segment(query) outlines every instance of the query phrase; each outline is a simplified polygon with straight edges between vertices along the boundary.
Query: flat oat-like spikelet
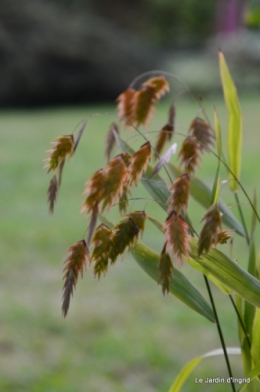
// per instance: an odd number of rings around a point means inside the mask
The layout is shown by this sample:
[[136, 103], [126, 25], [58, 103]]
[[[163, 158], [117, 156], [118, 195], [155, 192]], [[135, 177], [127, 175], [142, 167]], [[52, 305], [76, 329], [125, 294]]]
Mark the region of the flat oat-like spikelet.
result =
[[48, 195], [49, 210], [50, 214], [52, 214], [54, 209], [54, 204], [56, 200], [58, 189], [59, 187], [56, 175], [54, 175], [54, 176], [51, 180], [49, 185], [47, 193]]
[[146, 86], [136, 92], [134, 99], [134, 116], [136, 125], [138, 126], [142, 123], [146, 127], [150, 121], [153, 114], [153, 112], [155, 108], [154, 103], [156, 102], [154, 89], [150, 86]]
[[199, 162], [201, 158], [199, 154], [199, 145], [195, 138], [191, 136], [190, 136], [186, 138], [185, 138], [183, 142], [180, 150], [178, 155], [181, 161], [181, 165], [182, 163], [185, 167], [185, 170], [189, 173], [194, 173], [196, 167], [199, 167]]
[[134, 119], [137, 126], [141, 124], [147, 126], [152, 116], [153, 112], [155, 108], [155, 103], [164, 95], [169, 91], [169, 85], [165, 78], [161, 76], [159, 76], [150, 79], [143, 83], [140, 90], [136, 92], [133, 98], [133, 105]]
[[218, 231], [217, 235], [218, 235], [217, 243], [222, 244], [226, 244], [228, 240], [232, 239], [233, 237], [231, 233], [229, 231], [225, 230], [220, 230], [222, 231]]
[[169, 292], [170, 288], [170, 284], [172, 279], [172, 275], [174, 268], [172, 262], [172, 261], [169, 255], [166, 251], [166, 244], [165, 244], [159, 259], [158, 271], [159, 275], [158, 279], [158, 283], [162, 285], [162, 291], [164, 295]]
[[92, 254], [91, 259], [94, 263], [94, 274], [100, 278], [102, 273], [105, 275], [106, 271], [107, 272], [111, 250], [113, 246], [112, 230], [110, 230], [107, 226], [102, 223], [102, 224], [97, 227], [93, 236], [92, 240], [93, 248], [94, 248]]
[[102, 212], [107, 205], [109, 209], [113, 203], [117, 203], [123, 193], [124, 186], [128, 180], [128, 173], [127, 168], [125, 162], [125, 157], [121, 154], [111, 160], [108, 165], [96, 172], [86, 183], [86, 188], [84, 192], [87, 196], [83, 204], [81, 211], [82, 212], [86, 211], [88, 215], [94, 208], [96, 204], [102, 203], [101, 210]]
[[181, 266], [183, 257], [189, 258], [190, 245], [189, 244], [189, 236], [188, 232], [190, 228], [186, 221], [179, 215], [178, 215], [174, 209], [169, 215], [166, 220], [162, 228], [166, 230], [165, 237], [166, 247], [165, 251], [168, 252], [169, 248], [172, 248], [172, 253], [174, 258], [176, 256], [179, 266]]
[[190, 125], [189, 129], [189, 133], [197, 140], [199, 144], [199, 148], [202, 152], [204, 151], [209, 152], [210, 150], [210, 145], [214, 145], [214, 141], [215, 137], [214, 133], [210, 125], [204, 120], [198, 117], [196, 117], [192, 122]]
[[63, 288], [63, 295], [62, 312], [64, 317], [66, 316], [69, 308], [70, 299], [73, 294], [73, 290], [76, 286], [79, 274], [80, 273], [83, 278], [83, 270], [86, 269], [86, 258], [90, 259], [89, 252], [85, 241], [81, 240], [73, 244], [68, 250], [69, 255], [64, 262], [64, 274], [63, 279], [65, 280]]
[[116, 225], [114, 226], [113, 231], [113, 247], [111, 250], [110, 256], [111, 264], [114, 264], [118, 256], [123, 254], [126, 248], [130, 249], [132, 245], [134, 246], [139, 235], [139, 233], [143, 233], [146, 217], [145, 211], [136, 211], [127, 215], [127, 218], [121, 221]]
[[169, 204], [169, 207], [167, 211], [169, 212], [174, 209], [175, 210], [177, 214], [183, 210], [184, 214], [186, 215], [188, 204], [189, 193], [190, 187], [190, 179], [188, 173], [184, 173], [184, 174], [177, 178], [174, 182], [170, 188], [171, 194], [171, 195], [167, 201], [167, 204]]
[[208, 253], [211, 247], [219, 242], [219, 238], [221, 240], [222, 235], [218, 236], [219, 232], [220, 229], [221, 231], [221, 214], [220, 212], [217, 204], [213, 204], [207, 212], [201, 221], [205, 221], [204, 225], [201, 231], [198, 243], [198, 248], [197, 252], [199, 257], [202, 253], [204, 250], [207, 254]]
[[162, 76], [159, 76], [152, 78], [143, 83], [142, 87], [152, 87], [154, 91], [154, 96], [156, 101], [157, 101], [168, 92], [170, 91], [169, 85], [166, 79]]
[[129, 178], [130, 186], [133, 185], [137, 185], [138, 181], [142, 178], [142, 174], [146, 171], [151, 154], [151, 146], [150, 142], [146, 142], [146, 143], [142, 145], [138, 151], [132, 156], [130, 165], [128, 166]]
[[129, 191], [126, 185], [124, 185], [123, 188], [123, 192], [119, 200], [119, 210], [121, 214], [125, 214], [127, 210], [128, 204], [128, 199], [127, 195]]
[[[117, 99], [118, 103], [117, 107], [118, 111], [118, 116], [123, 119], [127, 120], [129, 123], [133, 123], [135, 122], [133, 105], [134, 105], [134, 99], [136, 91], [136, 90], [132, 88], [129, 88], [121, 94], [119, 96]], [[126, 127], [128, 128], [132, 127], [129, 124], [125, 123]]]
[[53, 142], [52, 141], [53, 147], [48, 150], [49, 154], [45, 160], [45, 162], [46, 162], [44, 167], [47, 168], [47, 173], [54, 171], [64, 164], [65, 159], [70, 157], [72, 155], [74, 148], [74, 139], [73, 135], [67, 135], [56, 138]]

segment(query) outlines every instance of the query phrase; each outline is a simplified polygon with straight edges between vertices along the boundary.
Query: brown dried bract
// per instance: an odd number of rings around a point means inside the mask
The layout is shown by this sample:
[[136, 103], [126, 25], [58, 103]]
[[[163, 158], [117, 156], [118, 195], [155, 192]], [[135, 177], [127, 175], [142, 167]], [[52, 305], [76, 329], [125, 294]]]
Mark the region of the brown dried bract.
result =
[[170, 291], [170, 284], [172, 280], [172, 274], [174, 270], [174, 268], [170, 256], [166, 251], [166, 244], [165, 244], [159, 259], [158, 272], [159, 274], [158, 279], [158, 283], [162, 285], [162, 291], [164, 295]]
[[204, 250], [207, 254], [212, 246], [212, 245], [216, 245], [218, 242], [218, 233], [220, 229], [221, 231], [221, 214], [220, 212], [217, 204], [213, 204], [207, 212], [201, 221], [205, 221], [204, 225], [201, 231], [198, 243], [198, 247], [197, 252], [199, 257], [202, 253]]
[[102, 203], [101, 210], [102, 211], [108, 206], [109, 209], [113, 203], [117, 203], [120, 198], [123, 194], [124, 186], [128, 181], [128, 173], [124, 157], [123, 155], [119, 155], [110, 161], [108, 165], [96, 172], [86, 183], [86, 188], [84, 192], [87, 196], [83, 204], [81, 212], [87, 211], [87, 214], [91, 212], [96, 204], [97, 203], [98, 205]]
[[67, 158], [68, 158], [72, 155], [74, 146], [74, 139], [73, 135], [67, 135], [56, 138], [53, 142], [52, 141], [53, 147], [48, 150], [49, 154], [45, 160], [45, 162], [46, 162], [44, 167], [47, 168], [47, 173], [51, 172], [49, 171], [54, 171], [60, 167], [64, 162], [67, 156]]
[[178, 265], [181, 266], [182, 264], [183, 257], [189, 258], [190, 244], [189, 246], [190, 238], [188, 232], [190, 229], [190, 227], [184, 219], [173, 210], [169, 215], [166, 220], [163, 226], [163, 229], [166, 230], [165, 236], [166, 248], [166, 253], [171, 247], [173, 256], [177, 258]]
[[151, 154], [151, 146], [150, 142], [146, 142], [146, 143], [142, 145], [138, 151], [132, 156], [131, 161], [131, 162], [128, 168], [130, 185], [137, 185], [138, 181], [142, 178], [142, 174], [146, 171], [150, 158]]
[[209, 124], [204, 120], [202, 118], [196, 117], [192, 122], [190, 125], [189, 129], [189, 133], [196, 139], [199, 144], [199, 148], [203, 153], [204, 151], [209, 152], [210, 150], [210, 145], [214, 145], [214, 141], [215, 137], [214, 132]]
[[83, 278], [83, 270], [86, 269], [86, 258], [90, 259], [89, 252], [85, 241], [82, 240], [75, 243], [69, 248], [67, 252], [71, 254], [68, 257], [64, 262], [64, 274], [63, 279], [65, 280], [63, 288], [63, 295], [62, 312], [64, 317], [66, 317], [69, 307], [70, 299], [73, 294], [73, 290], [76, 286], [79, 274], [80, 273]]
[[169, 207], [167, 211], [169, 212], [173, 209], [175, 209], [177, 215], [182, 209], [185, 215], [186, 215], [187, 211], [189, 195], [190, 185], [190, 180], [189, 175], [188, 173], [184, 173], [184, 174], [177, 178], [174, 182], [170, 188], [171, 194], [171, 195], [167, 201], [167, 204], [169, 204]]
[[195, 138], [191, 136], [188, 136], [190, 137], [185, 138], [183, 142], [180, 150], [178, 155], [181, 161], [181, 164], [184, 165], [185, 169], [188, 173], [194, 173], [196, 167], [199, 167], [199, 162], [201, 158], [199, 154], [199, 145]]

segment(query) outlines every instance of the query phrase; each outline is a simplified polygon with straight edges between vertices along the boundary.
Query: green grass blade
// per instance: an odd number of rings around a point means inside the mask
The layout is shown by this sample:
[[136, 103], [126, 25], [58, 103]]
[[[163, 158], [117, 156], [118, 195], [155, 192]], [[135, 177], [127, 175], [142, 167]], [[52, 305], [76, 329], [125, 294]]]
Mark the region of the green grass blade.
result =
[[[180, 300], [192, 309], [212, 322], [215, 322], [214, 316], [211, 307], [200, 293], [192, 284], [178, 269], [174, 269], [172, 276], [172, 281], [170, 285], [170, 292]], [[158, 280], [158, 266], [160, 255], [155, 252], [150, 248], [143, 244], [138, 242], [135, 247], [130, 250], [132, 255], [136, 261], [145, 272], [153, 279], [157, 282]]]
[[251, 352], [253, 361], [255, 364], [259, 362], [260, 360], [260, 309], [256, 309], [255, 314], [253, 325], [252, 336], [252, 341]]
[[202, 360], [203, 358], [203, 356], [199, 356], [201, 357], [197, 357], [190, 361], [180, 372], [177, 376], [169, 391], [170, 392], [176, 392], [180, 391], [181, 388], [190, 375], [191, 373], [198, 365]]
[[225, 295], [227, 295], [231, 293], [231, 290], [216, 278], [211, 274], [209, 272], [207, 269], [203, 268], [201, 264], [200, 264], [192, 258], [191, 257], [187, 260], [186, 260], [193, 268], [201, 272], [209, 278]]
[[[220, 50], [219, 55], [220, 72], [223, 90], [226, 104], [228, 111], [228, 150], [229, 166], [231, 170], [239, 180], [240, 175], [241, 161], [242, 133], [242, 118], [240, 106], [235, 85], [229, 72], [223, 53]], [[234, 192], [238, 190], [238, 184], [231, 173], [229, 173], [229, 180], [230, 189]]]
[[256, 307], [260, 307], [260, 281], [254, 277], [241, 267], [224, 254], [216, 249], [211, 249], [208, 254], [204, 254], [199, 257], [198, 258], [197, 253], [198, 241], [192, 237], [191, 242], [191, 250], [190, 255], [210, 273], [219, 280], [226, 286], [233, 291], [239, 295], [247, 301]]
[[[202, 206], [207, 209], [210, 207], [212, 193], [210, 188], [199, 179], [194, 177], [190, 178], [190, 193], [193, 198]], [[246, 234], [243, 227], [223, 201], [220, 199], [218, 204], [220, 209], [223, 214], [222, 219], [223, 223], [230, 228], [235, 230], [239, 234], [245, 238]], [[176, 178], [183, 173], [181, 169], [175, 165], [170, 162], [167, 166], [170, 173], [172, 175]]]
[[219, 176], [220, 168], [220, 161], [222, 150], [221, 131], [219, 120], [216, 110], [215, 108], [214, 110], [214, 118], [215, 130], [217, 146], [218, 157], [219, 157], [217, 169], [215, 176], [211, 198], [211, 205], [214, 204], [218, 203], [220, 184], [220, 174]]
[[[256, 227], [257, 223], [257, 217], [253, 210], [252, 212], [251, 222], [251, 226], [250, 235], [251, 242], [254, 237]], [[254, 190], [253, 198], [252, 202], [255, 208], [256, 211], [257, 209], [257, 199], [256, 190]]]
[[[206, 353], [201, 356], [197, 357], [192, 360], [187, 364], [185, 366], [180, 372], [168, 392], [179, 392], [181, 388], [190, 375], [191, 373], [198, 364], [205, 358], [211, 357], [212, 356], [223, 355], [223, 351], [222, 349], [219, 349]], [[240, 355], [240, 349], [238, 348], [227, 348], [227, 353], [230, 355]], [[197, 380], [198, 385], [199, 385], [199, 381]]]
[[167, 207], [166, 203], [170, 195], [167, 184], [165, 182], [159, 175], [155, 175], [150, 181], [149, 178], [153, 171], [153, 168], [149, 165], [147, 169], [146, 173], [144, 173], [141, 181], [143, 186], [165, 211], [167, 211]]
[[260, 374], [260, 360], [252, 370], [250, 373], [248, 373], [246, 378], [247, 380], [241, 387], [238, 392], [242, 392], [250, 385], [249, 383]]

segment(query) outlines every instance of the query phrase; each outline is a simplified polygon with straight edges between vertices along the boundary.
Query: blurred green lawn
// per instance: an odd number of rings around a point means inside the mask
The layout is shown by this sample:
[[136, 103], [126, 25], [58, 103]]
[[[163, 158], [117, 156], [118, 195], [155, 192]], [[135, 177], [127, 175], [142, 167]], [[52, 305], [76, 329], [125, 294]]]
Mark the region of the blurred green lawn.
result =
[[[61, 317], [62, 263], [66, 256], [65, 252], [70, 245], [84, 236], [88, 222], [79, 212], [83, 199], [82, 194], [84, 183], [93, 173], [104, 165], [104, 136], [114, 118], [110, 116], [99, 116], [90, 118], [76, 154], [65, 167], [62, 186], [60, 190], [54, 216], [49, 216], [46, 201], [46, 192], [50, 178], [43, 170], [43, 160], [51, 141], [58, 136], [71, 133], [77, 123], [88, 115], [98, 111], [115, 113], [113, 106], [48, 109], [26, 111], [12, 110], [0, 112], [1, 202], [0, 238], [1, 254], [0, 285], [0, 390], [11, 392], [29, 391], [34, 392], [136, 392], [166, 392], [175, 377], [185, 363], [194, 357], [220, 346], [215, 326], [193, 312], [171, 295], [163, 297], [160, 287], [147, 276], [130, 257], [126, 256], [123, 262], [119, 261], [100, 282], [94, 279], [90, 268], [79, 281], [66, 320]], [[244, 122], [243, 165], [241, 179], [249, 194], [256, 188], [259, 196], [259, 149], [260, 97], [246, 96], [241, 99]], [[182, 391], [209, 391], [206, 384], [195, 385], [194, 377], [227, 377], [223, 357], [210, 358], [196, 369]], [[227, 298], [213, 287], [227, 345], [232, 347], [237, 345], [236, 320]], [[191, 100], [180, 99], [177, 109], [176, 132], [185, 133], [192, 119], [201, 113]], [[213, 104], [217, 107], [225, 140], [226, 114], [221, 98], [209, 98], [205, 105], [209, 118], [213, 120]], [[213, 156], [205, 156], [201, 169], [201, 176], [211, 187], [217, 163]], [[160, 104], [149, 129], [153, 132], [158, 131], [166, 121], [168, 107], [168, 102]], [[144, 241], [159, 252], [162, 247], [162, 236], [148, 223]], [[165, 217], [163, 212], [153, 203], [142, 200], [132, 202], [131, 209], [144, 209], [163, 221]], [[242, 265], [246, 266], [246, 244], [243, 239], [235, 237], [232, 257]], [[199, 222], [205, 212], [191, 201], [189, 212], [196, 227], [200, 230]], [[195, 283], [207, 297], [202, 277], [184, 265], [183, 270]], [[133, 132], [124, 131], [123, 136], [136, 148], [145, 142]], [[221, 194], [236, 215], [235, 200], [224, 185]], [[231, 357], [235, 377], [242, 377], [240, 358]], [[251, 215], [250, 209], [243, 195], [239, 192], [248, 223]], [[215, 392], [228, 390], [227, 385], [216, 384], [209, 389]], [[146, 197], [145, 191], [138, 187], [132, 194]], [[110, 216], [114, 221], [119, 217], [112, 209]], [[227, 177], [224, 169], [221, 173], [222, 181]], [[176, 141], [183, 139], [180, 135], [176, 135]]]

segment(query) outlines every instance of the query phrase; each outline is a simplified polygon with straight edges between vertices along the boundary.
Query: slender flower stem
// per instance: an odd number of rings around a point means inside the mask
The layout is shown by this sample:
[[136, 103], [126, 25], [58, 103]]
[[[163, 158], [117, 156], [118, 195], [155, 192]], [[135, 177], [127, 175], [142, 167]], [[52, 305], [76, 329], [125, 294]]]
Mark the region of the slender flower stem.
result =
[[238, 318], [240, 325], [244, 333], [249, 349], [251, 348], [251, 344], [248, 334], [247, 334], [245, 326], [241, 317], [238, 310], [236, 305], [231, 295], [229, 295], [229, 297], [231, 301]]
[[245, 231], [246, 235], [247, 244], [249, 245], [249, 241], [250, 242], [248, 233], [244, 217], [243, 212], [241, 208], [240, 202], [239, 199], [237, 192], [235, 192], [234, 195], [238, 208], [239, 213], [242, 224]]
[[233, 377], [231, 368], [227, 352], [223, 334], [222, 331], [219, 321], [216, 308], [215, 305], [211, 290], [207, 277], [204, 275], [203, 274], [206, 285], [209, 296], [213, 311], [216, 322], [216, 327], [217, 325], [218, 332], [223, 350], [229, 376], [231, 380], [231, 384], [232, 392], [236, 392], [234, 383], [233, 382]]

